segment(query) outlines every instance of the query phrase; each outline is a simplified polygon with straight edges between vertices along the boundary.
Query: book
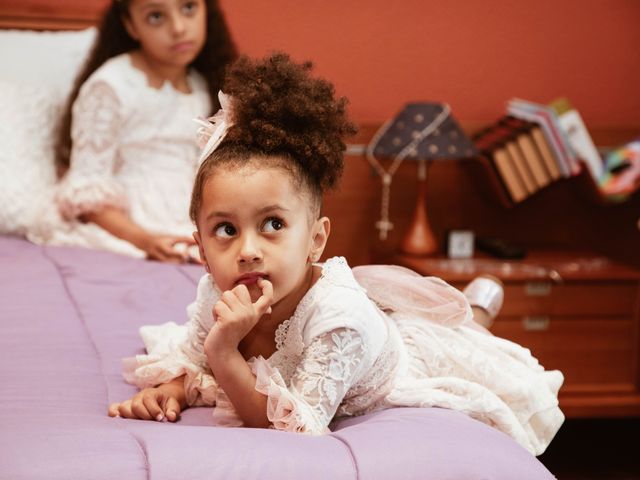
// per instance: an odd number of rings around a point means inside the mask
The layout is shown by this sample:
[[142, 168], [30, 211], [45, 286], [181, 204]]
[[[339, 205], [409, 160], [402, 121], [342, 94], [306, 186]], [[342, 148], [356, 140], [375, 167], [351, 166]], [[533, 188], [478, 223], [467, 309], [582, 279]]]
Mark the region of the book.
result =
[[541, 126], [544, 133], [558, 163], [561, 173], [563, 177], [568, 177], [579, 173], [580, 169], [575, 153], [571, 147], [564, 131], [560, 126], [555, 110], [551, 107], [519, 99], [513, 99], [508, 102], [507, 111], [512, 116], [537, 123]]
[[571, 106], [570, 102], [565, 98], [561, 98], [552, 102], [551, 105], [558, 115], [558, 121], [561, 127], [566, 133], [569, 143], [576, 153], [579, 159], [585, 164], [593, 178], [597, 183], [604, 173], [604, 162], [595, 146], [582, 118], [577, 110]]
[[502, 121], [498, 121], [493, 128], [494, 131], [497, 136], [496, 140], [504, 146], [508, 152], [512, 162], [523, 185], [528, 195], [534, 193], [542, 187], [539, 185], [519, 143], [518, 138], [521, 133]]
[[561, 173], [557, 161], [554, 156], [550, 146], [540, 126], [535, 126], [530, 133], [533, 140], [546, 166], [551, 178], [551, 181], [556, 181], [561, 177]]
[[515, 139], [511, 139], [505, 142], [505, 147], [510, 156], [523, 183], [528, 194], [532, 194], [539, 189], [539, 185], [537, 184], [528, 164], [527, 163], [521, 150]]
[[494, 164], [500, 175], [511, 198], [514, 203], [519, 203], [529, 196], [529, 192], [528, 188], [522, 180], [518, 172], [514, 167], [514, 161], [511, 156], [508, 148], [504, 147], [499, 147], [492, 151], [491, 153]]
[[[480, 132], [473, 137], [476, 147], [482, 156], [492, 167], [495, 175], [500, 179], [502, 187], [504, 191], [512, 203], [518, 203], [527, 198], [529, 192], [517, 168], [514, 160], [507, 149], [503, 131], [490, 127]], [[504, 195], [501, 191], [497, 196], [502, 199]]]
[[506, 116], [499, 122], [507, 127], [512, 128], [517, 142], [524, 158], [538, 187], [542, 188], [548, 185], [552, 181], [552, 177], [544, 160], [534, 140], [531, 135], [531, 129], [538, 128], [537, 124], [519, 119], [514, 117]]

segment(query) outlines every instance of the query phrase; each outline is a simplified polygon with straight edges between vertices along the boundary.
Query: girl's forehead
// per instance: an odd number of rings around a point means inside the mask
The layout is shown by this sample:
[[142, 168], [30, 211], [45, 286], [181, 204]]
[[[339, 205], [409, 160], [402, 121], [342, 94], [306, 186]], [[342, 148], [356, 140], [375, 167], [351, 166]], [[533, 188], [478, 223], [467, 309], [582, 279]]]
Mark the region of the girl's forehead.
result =
[[207, 182], [216, 182], [220, 181], [229, 182], [246, 182], [271, 184], [275, 182], [281, 187], [286, 186], [293, 191], [300, 194], [305, 192], [302, 183], [294, 174], [292, 170], [279, 163], [266, 161], [261, 162], [259, 159], [253, 159], [243, 164], [231, 163], [219, 165], [213, 171]]
[[283, 168], [276, 166], [261, 166], [255, 163], [251, 162], [243, 165], [221, 165], [215, 168], [207, 182], [214, 181], [214, 182], [221, 181], [243, 183], [249, 182], [258, 183], [267, 182], [265, 183], [276, 182], [280, 184], [285, 184], [293, 188], [296, 183], [292, 173]]
[[304, 197], [303, 192], [291, 173], [282, 168], [274, 167], [260, 167], [249, 165], [242, 166], [225, 166], [214, 170], [205, 185], [205, 202], [207, 198], [211, 201], [238, 201], [244, 198], [249, 198], [253, 203], [277, 197], [283, 201], [288, 200], [298, 202]]

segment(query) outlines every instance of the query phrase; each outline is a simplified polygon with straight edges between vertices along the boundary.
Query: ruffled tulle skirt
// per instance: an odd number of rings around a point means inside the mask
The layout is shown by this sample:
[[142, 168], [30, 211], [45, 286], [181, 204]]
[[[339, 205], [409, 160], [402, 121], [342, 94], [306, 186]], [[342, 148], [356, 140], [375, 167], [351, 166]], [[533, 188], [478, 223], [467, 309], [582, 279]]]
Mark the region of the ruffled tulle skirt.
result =
[[359, 283], [365, 287], [370, 298], [386, 311], [401, 334], [403, 351], [393, 391], [386, 397], [389, 406], [440, 407], [461, 411], [508, 434], [533, 453], [539, 455], [544, 451], [564, 421], [564, 416], [558, 406], [558, 392], [563, 382], [561, 371], [546, 371], [526, 348], [507, 340], [494, 336], [473, 321], [471, 311], [462, 293], [437, 278], [423, 277], [402, 267], [388, 266], [355, 267], [354, 273]]

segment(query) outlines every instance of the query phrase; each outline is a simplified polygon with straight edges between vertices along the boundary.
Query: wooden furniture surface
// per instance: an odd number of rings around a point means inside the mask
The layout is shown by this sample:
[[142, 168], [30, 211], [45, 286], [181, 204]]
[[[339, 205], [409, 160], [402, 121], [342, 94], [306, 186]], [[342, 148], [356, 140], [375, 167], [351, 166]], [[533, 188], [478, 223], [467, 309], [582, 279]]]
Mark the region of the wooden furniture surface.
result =
[[461, 290], [472, 279], [481, 274], [492, 274], [504, 282], [505, 304], [490, 330], [496, 335], [516, 342], [528, 348], [546, 369], [560, 369], [566, 377], [560, 393], [561, 408], [568, 417], [640, 416], [640, 271], [622, 265], [602, 256], [585, 253], [533, 251], [523, 260], [422, 258], [400, 255], [387, 259], [423, 274], [439, 276]]

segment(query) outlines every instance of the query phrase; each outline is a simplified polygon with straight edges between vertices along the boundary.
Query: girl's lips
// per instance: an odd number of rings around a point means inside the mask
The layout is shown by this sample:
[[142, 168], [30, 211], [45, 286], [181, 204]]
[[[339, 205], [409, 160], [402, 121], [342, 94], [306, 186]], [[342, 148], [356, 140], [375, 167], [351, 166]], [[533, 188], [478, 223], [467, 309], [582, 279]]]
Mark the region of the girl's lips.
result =
[[242, 275], [237, 281], [236, 279], [236, 284], [240, 284], [249, 285], [256, 283], [261, 278], [267, 278], [266, 274], [260, 273], [249, 273]]
[[173, 45], [172, 45], [171, 49], [175, 52], [181, 53], [184, 52], [192, 50], [194, 46], [194, 43], [189, 41], [185, 41], [187, 42], [180, 42]]

